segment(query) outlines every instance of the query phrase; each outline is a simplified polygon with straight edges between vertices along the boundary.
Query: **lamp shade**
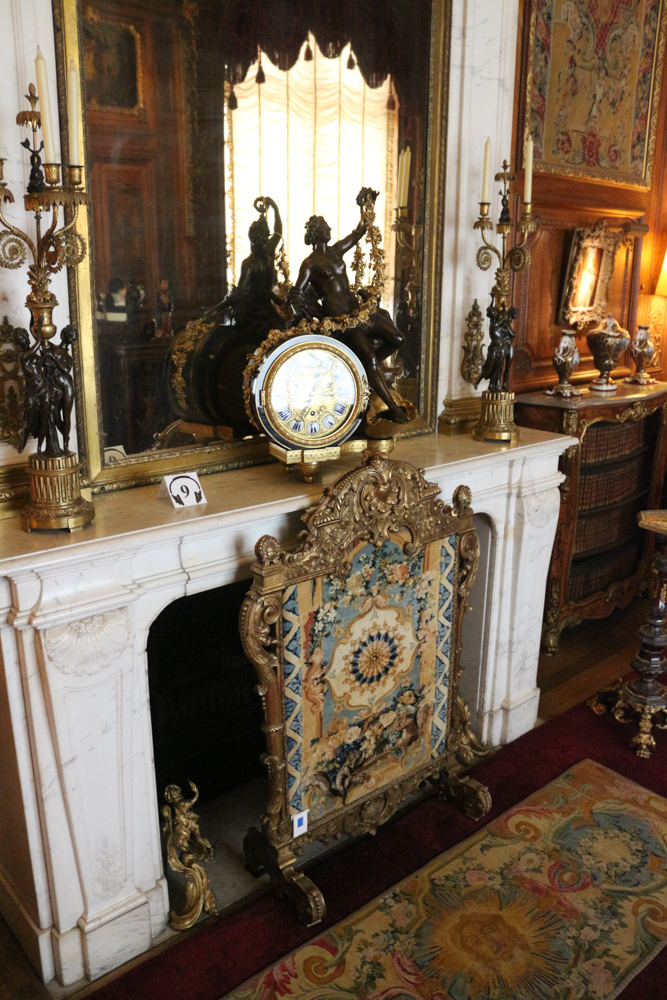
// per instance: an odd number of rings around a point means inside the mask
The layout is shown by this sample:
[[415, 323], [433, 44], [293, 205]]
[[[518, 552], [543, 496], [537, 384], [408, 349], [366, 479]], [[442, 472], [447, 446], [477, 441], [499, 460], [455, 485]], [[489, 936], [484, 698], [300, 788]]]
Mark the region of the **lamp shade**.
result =
[[661, 270], [655, 290], [655, 295], [663, 296], [667, 296], [667, 252], [666, 250]]

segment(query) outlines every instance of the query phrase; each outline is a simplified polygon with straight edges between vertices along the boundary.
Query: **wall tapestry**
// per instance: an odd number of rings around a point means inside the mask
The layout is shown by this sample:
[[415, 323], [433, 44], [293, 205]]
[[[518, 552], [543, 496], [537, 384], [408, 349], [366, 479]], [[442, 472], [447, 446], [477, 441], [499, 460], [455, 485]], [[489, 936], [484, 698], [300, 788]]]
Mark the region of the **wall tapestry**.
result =
[[531, 132], [534, 142], [534, 166], [536, 170], [643, 187], [650, 187], [665, 42], [664, 0], [531, 0], [531, 10], [525, 132]]

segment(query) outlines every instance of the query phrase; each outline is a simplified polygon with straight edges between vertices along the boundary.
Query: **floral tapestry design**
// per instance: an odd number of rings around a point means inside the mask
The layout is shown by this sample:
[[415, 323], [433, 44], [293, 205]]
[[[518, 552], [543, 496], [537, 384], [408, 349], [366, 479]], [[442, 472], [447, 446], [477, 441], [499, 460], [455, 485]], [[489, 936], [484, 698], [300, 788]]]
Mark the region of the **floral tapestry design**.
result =
[[230, 994], [228, 1000], [273, 1000], [278, 997], [302, 1000], [561, 1000], [612, 1000], [667, 942], [667, 801], [591, 760], [584, 760], [460, 845], [440, 857], [352, 916]]
[[399, 777], [404, 769], [411, 769], [444, 752], [442, 737], [447, 725], [455, 536], [431, 543], [412, 557], [404, 555], [402, 538], [387, 540], [380, 546], [360, 542], [350, 555], [351, 571], [345, 579], [329, 576], [304, 581], [287, 590], [283, 600], [283, 637], [287, 766], [290, 807], [296, 812], [309, 807], [312, 821]]
[[663, 0], [533, 0], [531, 31], [532, 46], [528, 101], [528, 126], [534, 140], [535, 167], [647, 187], [650, 183], [664, 44]]

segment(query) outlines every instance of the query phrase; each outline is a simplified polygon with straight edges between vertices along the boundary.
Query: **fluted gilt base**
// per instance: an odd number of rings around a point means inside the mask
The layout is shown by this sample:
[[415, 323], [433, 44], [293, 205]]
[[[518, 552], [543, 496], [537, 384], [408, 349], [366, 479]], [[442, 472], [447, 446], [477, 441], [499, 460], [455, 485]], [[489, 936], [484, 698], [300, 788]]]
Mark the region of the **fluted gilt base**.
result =
[[77, 530], [95, 517], [94, 504], [81, 496], [79, 475], [80, 465], [75, 454], [70, 454], [62, 456], [50, 457], [40, 454], [32, 454], [29, 459], [28, 466], [31, 499], [21, 511], [21, 518], [23, 530], [67, 529], [71, 531]]
[[506, 443], [515, 442], [519, 437], [519, 429], [514, 421], [514, 411], [515, 393], [511, 392], [484, 390], [481, 397], [481, 410], [479, 422], [473, 428], [473, 436], [476, 440], [489, 442]]

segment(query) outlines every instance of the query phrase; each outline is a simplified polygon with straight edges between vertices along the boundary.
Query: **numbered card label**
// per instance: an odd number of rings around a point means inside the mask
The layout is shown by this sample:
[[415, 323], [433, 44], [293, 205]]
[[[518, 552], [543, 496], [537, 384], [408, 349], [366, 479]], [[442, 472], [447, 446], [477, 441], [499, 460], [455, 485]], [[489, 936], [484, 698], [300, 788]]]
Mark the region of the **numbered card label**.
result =
[[293, 837], [296, 838], [307, 833], [308, 827], [308, 819], [309, 809], [307, 809], [297, 814], [292, 814], [291, 818], [293, 826]]
[[157, 496], [169, 496], [175, 508], [203, 505], [207, 503], [197, 472], [164, 476]]

